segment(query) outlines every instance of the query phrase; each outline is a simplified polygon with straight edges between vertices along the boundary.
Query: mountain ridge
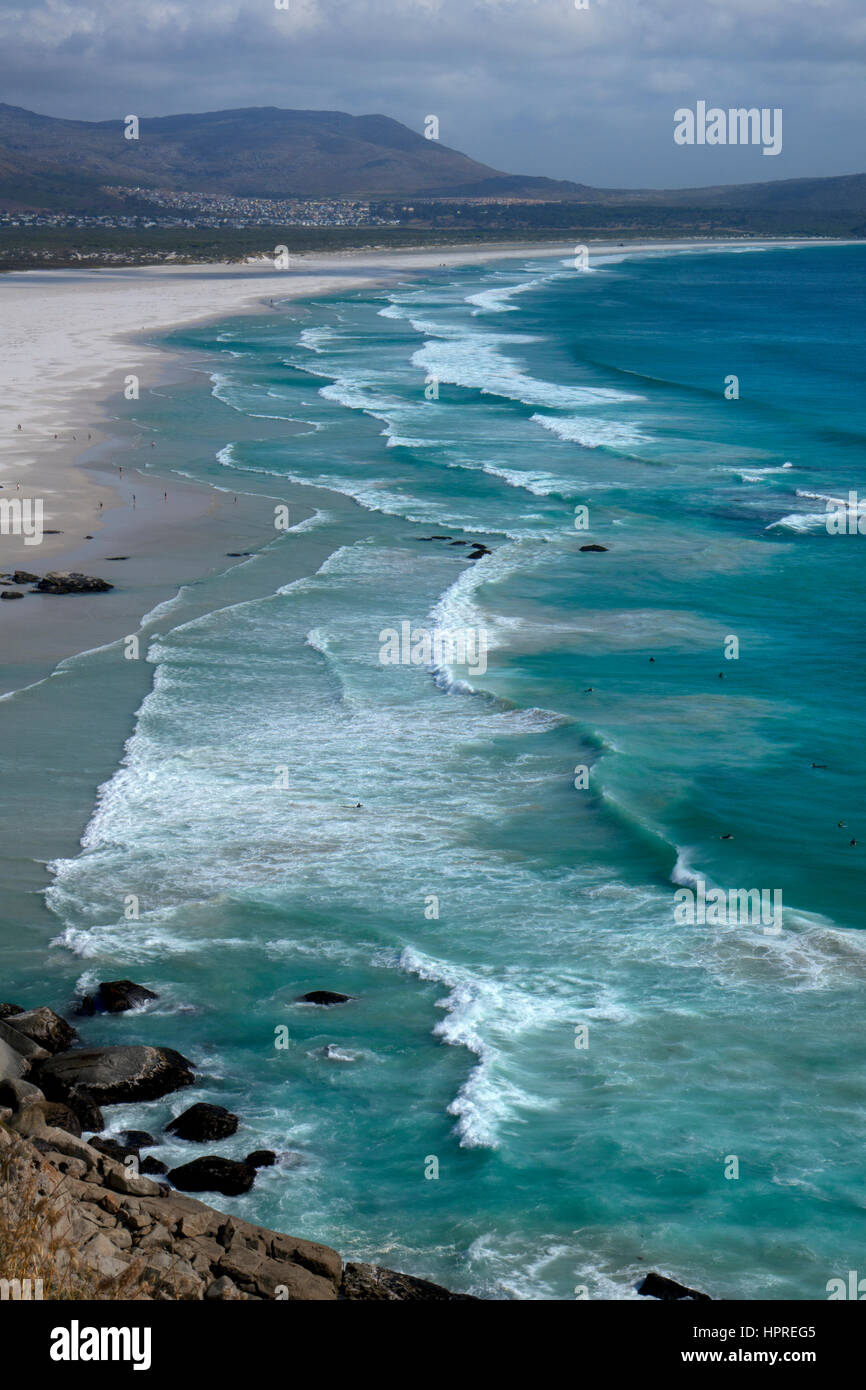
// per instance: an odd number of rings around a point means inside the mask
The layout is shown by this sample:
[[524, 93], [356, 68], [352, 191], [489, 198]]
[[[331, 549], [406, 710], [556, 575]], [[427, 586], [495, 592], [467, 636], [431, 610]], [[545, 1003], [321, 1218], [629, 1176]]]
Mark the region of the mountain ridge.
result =
[[124, 138], [125, 119], [92, 122], [48, 116], [0, 103], [0, 208], [8, 211], [62, 208], [116, 210], [119, 200], [105, 189], [114, 185], [256, 198], [337, 200], [494, 199], [602, 207], [737, 210], [754, 215], [830, 211], [845, 218], [866, 219], [866, 174], [801, 178], [739, 185], [713, 185], [689, 189], [613, 189], [539, 176], [504, 173], [380, 113], [355, 116], [339, 111], [316, 111], [264, 106], [139, 118], [139, 139]]

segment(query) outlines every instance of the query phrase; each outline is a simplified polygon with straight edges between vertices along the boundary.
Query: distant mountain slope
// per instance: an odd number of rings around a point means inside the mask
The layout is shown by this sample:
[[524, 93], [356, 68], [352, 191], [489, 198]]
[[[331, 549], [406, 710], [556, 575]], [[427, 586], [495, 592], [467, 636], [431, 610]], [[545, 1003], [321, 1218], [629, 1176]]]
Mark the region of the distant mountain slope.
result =
[[562, 197], [579, 186], [504, 175], [381, 114], [357, 117], [338, 112], [260, 108], [141, 119], [139, 140], [126, 140], [122, 120], [94, 123], [53, 119], [0, 104], [0, 199], [28, 202], [35, 197], [74, 194], [77, 187], [88, 198], [100, 184], [115, 183], [261, 197], [336, 198], [457, 194], [467, 197], [470, 187], [493, 191], [504, 181], [511, 195]]
[[786, 180], [759, 184], [668, 190], [597, 189], [577, 182], [502, 173], [382, 115], [355, 116], [333, 111], [301, 111], [264, 107], [140, 119], [140, 139], [125, 140], [123, 119], [97, 123], [56, 119], [0, 103], [0, 209], [109, 210], [117, 204], [100, 189], [114, 184], [263, 198], [464, 199], [515, 198], [623, 212], [645, 209], [649, 226], [688, 210], [697, 227], [702, 209], [717, 218], [728, 211], [738, 216], [743, 227], [782, 231], [815, 224], [823, 215], [836, 234], [862, 235], [866, 217], [866, 175]]

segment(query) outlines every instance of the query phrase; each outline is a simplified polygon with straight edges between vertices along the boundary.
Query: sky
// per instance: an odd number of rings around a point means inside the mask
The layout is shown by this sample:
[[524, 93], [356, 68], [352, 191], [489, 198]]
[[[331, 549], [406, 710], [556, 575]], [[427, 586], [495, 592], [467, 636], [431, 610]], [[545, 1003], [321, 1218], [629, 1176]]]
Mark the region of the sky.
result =
[[[864, 172], [866, 0], [484, 0], [32, 0], [26, 4], [0, 0], [0, 100], [48, 115], [95, 120], [268, 105], [389, 115], [422, 133], [428, 115], [437, 115], [441, 142], [506, 172], [546, 175], [604, 187], [682, 187]], [[782, 152], [765, 156], [760, 145], [676, 145], [674, 112], [702, 101], [711, 107], [782, 108]]]

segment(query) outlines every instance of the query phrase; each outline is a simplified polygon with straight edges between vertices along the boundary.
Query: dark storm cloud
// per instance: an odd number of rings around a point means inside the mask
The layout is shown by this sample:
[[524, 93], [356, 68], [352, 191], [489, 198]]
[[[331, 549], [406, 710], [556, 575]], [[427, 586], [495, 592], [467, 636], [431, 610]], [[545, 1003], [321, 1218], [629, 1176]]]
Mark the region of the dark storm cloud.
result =
[[[40, 5], [0, 4], [3, 100], [49, 114], [94, 119], [260, 105], [386, 113], [421, 131], [426, 114], [439, 115], [442, 141], [505, 170], [547, 174], [606, 186], [689, 185], [859, 171], [862, 166], [863, 80], [866, 22], [862, 0], [593, 0], [582, 11], [570, 0], [292, 0], [284, 10], [272, 0], [163, 0], [133, 4], [112, 0], [48, 0]], [[781, 107], [785, 116], [782, 154], [767, 159], [758, 148], [677, 147], [673, 141], [673, 111], [701, 99], [718, 106]]]

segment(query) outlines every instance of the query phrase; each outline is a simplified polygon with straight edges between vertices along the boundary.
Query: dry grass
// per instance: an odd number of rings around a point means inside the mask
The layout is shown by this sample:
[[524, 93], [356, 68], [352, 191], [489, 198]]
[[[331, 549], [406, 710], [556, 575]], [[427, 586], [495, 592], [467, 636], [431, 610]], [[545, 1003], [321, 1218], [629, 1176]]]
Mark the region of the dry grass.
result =
[[71, 1237], [66, 1207], [69, 1200], [61, 1173], [34, 1160], [34, 1151], [4, 1126], [0, 1126], [0, 1175], [0, 1280], [31, 1280], [31, 1297], [35, 1297], [36, 1281], [42, 1280], [42, 1300], [140, 1300], [167, 1296], [140, 1261], [132, 1263], [117, 1277], [102, 1276], [83, 1261]]

